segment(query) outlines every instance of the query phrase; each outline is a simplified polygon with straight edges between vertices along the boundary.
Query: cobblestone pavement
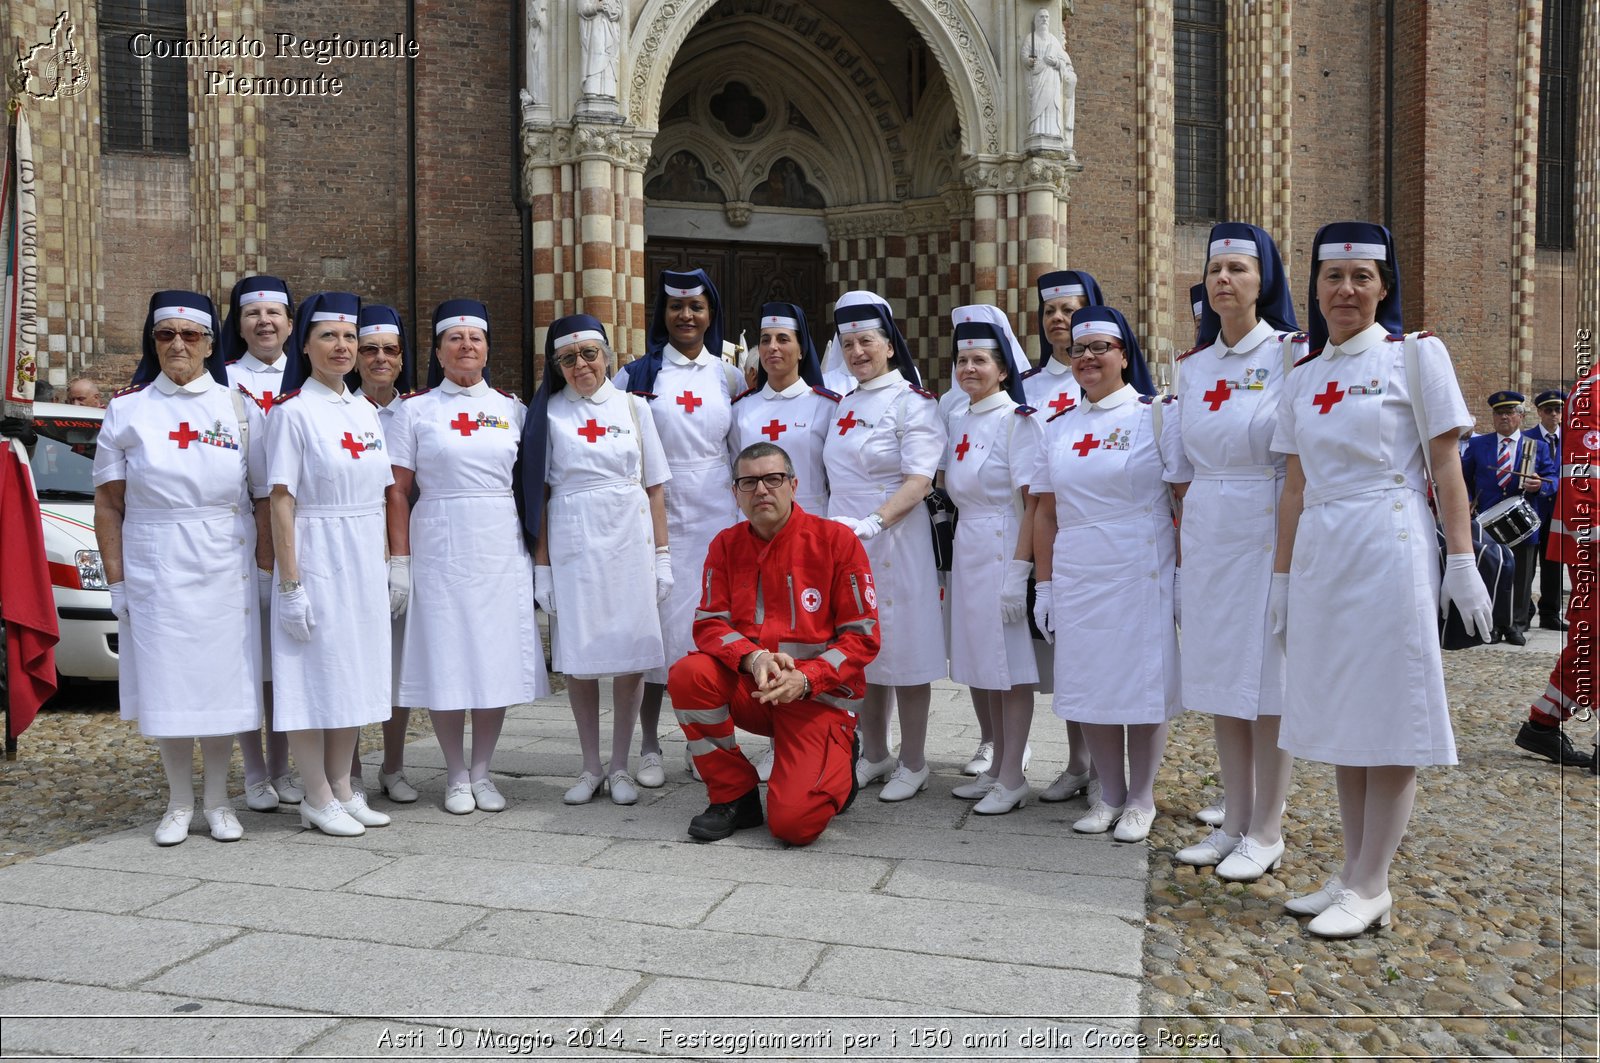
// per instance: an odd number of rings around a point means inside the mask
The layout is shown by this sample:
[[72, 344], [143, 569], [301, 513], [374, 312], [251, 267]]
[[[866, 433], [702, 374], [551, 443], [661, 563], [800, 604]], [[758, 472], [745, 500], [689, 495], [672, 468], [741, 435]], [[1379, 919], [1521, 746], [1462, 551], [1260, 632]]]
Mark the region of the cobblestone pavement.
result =
[[[1511, 745], [1532, 693], [1542, 688], [1557, 644], [1554, 636], [1539, 632], [1526, 652], [1493, 648], [1448, 655], [1449, 685], [1461, 765], [1422, 772], [1416, 814], [1392, 875], [1396, 904], [1393, 928], [1348, 942], [1321, 942], [1281, 909], [1282, 898], [1313, 889], [1340, 863], [1339, 831], [1331, 768], [1298, 763], [1285, 824], [1288, 849], [1283, 867], [1254, 884], [1229, 884], [1173, 861], [1172, 853], [1204, 835], [1188, 814], [1217, 797], [1209, 718], [1190, 713], [1177, 722], [1157, 790], [1160, 813], [1151, 837], [1144, 945], [1146, 1058], [1597, 1058], [1597, 885], [1600, 881], [1600, 809], [1595, 776], [1530, 757]], [[114, 685], [72, 687], [22, 736], [19, 760], [0, 765], [0, 867], [128, 827], [151, 828], [164, 808], [164, 781], [154, 746], [117, 718]], [[1060, 729], [1041, 702], [1035, 732], [1052, 745]], [[1595, 723], [1572, 723], [1568, 730], [1584, 748], [1593, 742]], [[411, 738], [429, 735], [426, 713], [415, 713]], [[236, 754], [231, 792], [243, 788]], [[374, 727], [363, 738], [363, 750], [377, 747]]]

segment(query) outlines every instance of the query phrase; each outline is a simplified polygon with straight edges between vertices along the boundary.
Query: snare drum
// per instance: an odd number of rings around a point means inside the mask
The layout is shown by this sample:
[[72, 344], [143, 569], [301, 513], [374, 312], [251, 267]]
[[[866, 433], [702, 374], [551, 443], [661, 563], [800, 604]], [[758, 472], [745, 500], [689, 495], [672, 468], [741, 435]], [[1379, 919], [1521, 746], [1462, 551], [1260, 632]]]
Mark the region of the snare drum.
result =
[[1537, 512], [1528, 500], [1520, 495], [1513, 495], [1503, 499], [1480, 514], [1480, 523], [1486, 533], [1497, 542], [1509, 548], [1523, 543], [1539, 529], [1540, 521]]

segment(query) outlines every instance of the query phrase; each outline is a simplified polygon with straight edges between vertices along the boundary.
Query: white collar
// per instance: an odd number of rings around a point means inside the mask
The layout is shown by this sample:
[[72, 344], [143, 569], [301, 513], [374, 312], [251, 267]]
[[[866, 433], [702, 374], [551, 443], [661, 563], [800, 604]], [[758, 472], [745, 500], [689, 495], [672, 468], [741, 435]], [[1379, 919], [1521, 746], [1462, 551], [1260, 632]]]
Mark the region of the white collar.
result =
[[1046, 373], [1057, 376], [1070, 375], [1070, 365], [1064, 364], [1056, 359], [1053, 354], [1045, 359], [1043, 368]]
[[801, 377], [797, 377], [795, 382], [781, 392], [774, 390], [770, 382], [765, 385], [760, 393], [762, 397], [770, 399], [777, 398], [792, 398], [797, 397], [810, 391], [812, 387]]
[[359, 389], [359, 393], [375, 406], [377, 409], [385, 409], [391, 406], [397, 406], [403, 397], [402, 393], [396, 388], [394, 394], [388, 404], [380, 404], [363, 388]]
[[274, 363], [264, 362], [251, 353], [248, 352], [235, 363], [247, 370], [256, 373], [282, 373], [287, 363], [287, 359], [282, 353]]
[[1327, 355], [1362, 355], [1387, 335], [1387, 328], [1380, 323], [1375, 322], [1356, 334], [1342, 344], [1330, 344], [1324, 349]]
[[1131, 383], [1127, 383], [1098, 402], [1088, 402], [1089, 408], [1100, 410], [1116, 408], [1138, 399], [1140, 395]]
[[968, 414], [979, 414], [1005, 405], [1016, 406], [1009, 393], [1002, 389], [995, 393], [980, 400], [968, 404], [967, 409]]
[[692, 358], [669, 343], [664, 350], [665, 359], [675, 365], [697, 367], [707, 364], [715, 360], [706, 357], [707, 353], [706, 349], [702, 347], [697, 357]]
[[1220, 349], [1219, 354], [1224, 357], [1231, 355], [1248, 353], [1254, 350], [1275, 333], [1274, 327], [1266, 320], [1258, 320], [1257, 324], [1236, 344], [1231, 346], [1227, 345], [1219, 332], [1216, 343]]
[[338, 404], [348, 404], [353, 401], [351, 390], [348, 386], [341, 392], [335, 392], [314, 377], [308, 377], [302, 386], [301, 390], [311, 396], [322, 398], [329, 403]]
[[200, 375], [186, 384], [179, 385], [163, 372], [159, 373], [155, 379], [154, 384], [158, 391], [170, 396], [180, 393], [189, 394], [204, 394], [217, 385], [209, 372], [203, 370]]
[[617, 390], [609, 379], [602, 378], [600, 386], [589, 396], [585, 396], [578, 392], [570, 385], [564, 386], [559, 394], [565, 397], [567, 401], [574, 403], [587, 402], [596, 405], [604, 404]]
[[878, 390], [903, 381], [905, 376], [897, 369], [891, 368], [889, 370], [872, 380], [858, 383], [859, 390], [871, 391]]
[[1515, 445], [1519, 440], [1522, 433], [1522, 429], [1517, 429], [1507, 436], [1500, 436], [1498, 432], [1494, 433], [1498, 440], [1508, 442]]
[[464, 394], [473, 397], [480, 397], [486, 394], [489, 389], [487, 381], [481, 378], [473, 384], [464, 387], [446, 378], [440, 383], [440, 390], [449, 395], [460, 395]]

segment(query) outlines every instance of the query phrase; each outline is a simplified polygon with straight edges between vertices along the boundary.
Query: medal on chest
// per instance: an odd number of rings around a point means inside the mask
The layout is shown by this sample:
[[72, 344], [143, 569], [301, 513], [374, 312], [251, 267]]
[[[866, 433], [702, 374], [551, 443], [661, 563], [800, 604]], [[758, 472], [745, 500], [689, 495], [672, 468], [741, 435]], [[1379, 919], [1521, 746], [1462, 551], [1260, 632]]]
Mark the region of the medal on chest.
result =
[[449, 428], [460, 433], [464, 437], [469, 437], [475, 432], [481, 429], [495, 429], [508, 430], [512, 427], [509, 421], [496, 415], [480, 412], [473, 416], [462, 410], [448, 424]]
[[199, 443], [230, 450], [239, 450], [239, 444], [230, 430], [221, 419], [216, 419], [213, 426], [200, 434]]
[[379, 433], [368, 431], [357, 434], [346, 431], [338, 446], [347, 452], [352, 460], [358, 460], [363, 452], [377, 452], [383, 450], [383, 440]]

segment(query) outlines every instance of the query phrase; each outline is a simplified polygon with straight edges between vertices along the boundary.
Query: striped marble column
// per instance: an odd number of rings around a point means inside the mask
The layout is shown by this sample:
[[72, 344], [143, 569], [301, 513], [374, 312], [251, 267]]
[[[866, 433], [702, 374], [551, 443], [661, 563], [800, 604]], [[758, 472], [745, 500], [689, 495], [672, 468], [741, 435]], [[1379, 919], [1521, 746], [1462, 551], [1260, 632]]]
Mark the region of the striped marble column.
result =
[[[265, 270], [265, 160], [260, 147], [267, 139], [261, 106], [254, 96], [225, 93], [206, 95], [207, 63], [188, 63], [192, 124], [190, 182], [193, 210], [191, 237], [197, 290], [227, 292], [242, 275]], [[262, 26], [258, 0], [242, 0], [234, 4], [191, 4], [188, 25], [191, 36], [221, 40], [262, 38], [268, 31]], [[256, 77], [264, 74], [263, 60], [246, 57], [225, 60], [222, 67], [239, 77]]]
[[1575, 276], [1578, 282], [1577, 329], [1589, 331], [1589, 356], [1593, 359], [1595, 345], [1600, 342], [1600, 17], [1590, 4], [1580, 14], [1579, 78], [1575, 164]]
[[1535, 241], [1538, 203], [1537, 170], [1540, 115], [1539, 91], [1540, 82], [1543, 0], [1520, 0], [1518, 15], [1516, 111], [1517, 129], [1513, 137], [1514, 149], [1511, 278], [1511, 298], [1508, 317], [1510, 362], [1506, 374], [1523, 393], [1531, 391], [1533, 378], [1536, 260]]
[[1138, 220], [1139, 253], [1135, 327], [1142, 343], [1154, 349], [1173, 333], [1173, 263], [1175, 254], [1173, 157], [1175, 89], [1172, 64], [1174, 44], [1172, 0], [1140, 0], [1136, 22], [1138, 41], [1137, 107], [1139, 114], [1136, 178], [1140, 206]]

